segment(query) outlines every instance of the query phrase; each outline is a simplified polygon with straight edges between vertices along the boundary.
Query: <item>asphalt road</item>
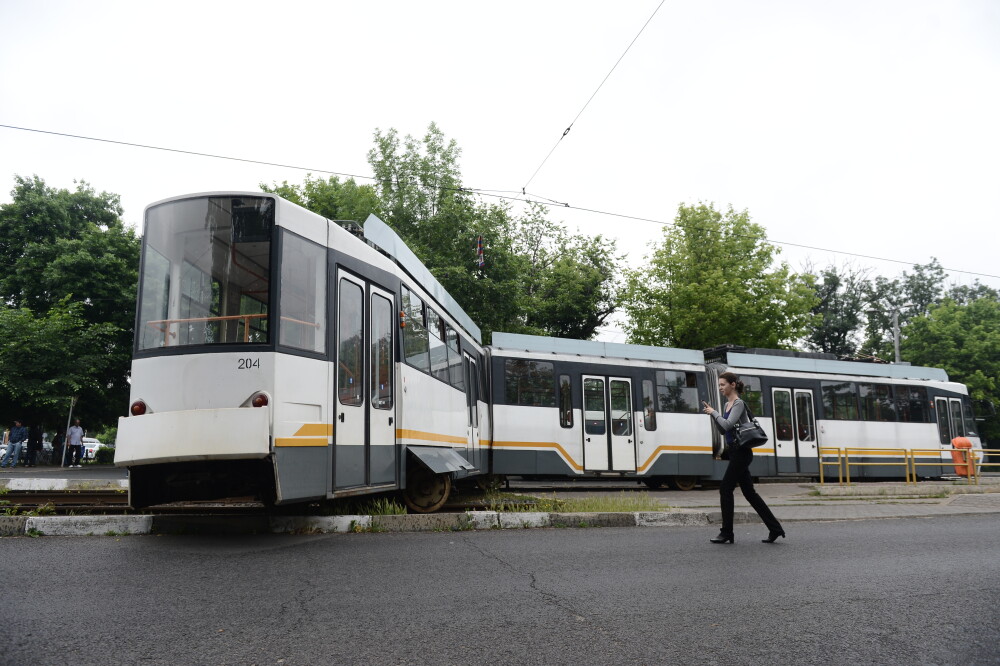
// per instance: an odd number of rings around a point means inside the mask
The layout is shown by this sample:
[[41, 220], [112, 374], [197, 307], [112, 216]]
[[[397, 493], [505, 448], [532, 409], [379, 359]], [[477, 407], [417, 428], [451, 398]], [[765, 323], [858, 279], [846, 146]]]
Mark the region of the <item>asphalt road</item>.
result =
[[472, 532], [230, 537], [176, 536], [2, 538], [0, 556], [6, 576], [0, 591], [0, 662], [7, 664], [667, 664], [1000, 664], [1000, 584], [995, 566], [1000, 539], [996, 515], [943, 518], [789, 524], [789, 538], [774, 545], [761, 544], [762, 525], [738, 525], [736, 546], [711, 545], [707, 528], [549, 529]]

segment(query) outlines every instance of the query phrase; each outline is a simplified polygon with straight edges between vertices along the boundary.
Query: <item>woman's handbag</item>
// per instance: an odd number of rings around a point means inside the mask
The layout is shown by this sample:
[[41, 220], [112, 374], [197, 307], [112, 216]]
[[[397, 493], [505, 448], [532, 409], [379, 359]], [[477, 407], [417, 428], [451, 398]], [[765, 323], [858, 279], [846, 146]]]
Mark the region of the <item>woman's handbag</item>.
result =
[[744, 404], [749, 419], [749, 423], [741, 423], [737, 425], [736, 432], [734, 437], [738, 446], [752, 449], [763, 445], [768, 441], [768, 437], [750, 410], [748, 405]]

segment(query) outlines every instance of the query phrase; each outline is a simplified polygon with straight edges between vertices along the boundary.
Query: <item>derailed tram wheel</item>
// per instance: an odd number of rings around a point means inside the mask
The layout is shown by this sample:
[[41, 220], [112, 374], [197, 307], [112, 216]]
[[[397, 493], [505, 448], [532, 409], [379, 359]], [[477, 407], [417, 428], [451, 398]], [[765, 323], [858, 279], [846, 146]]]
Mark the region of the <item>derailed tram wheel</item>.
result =
[[421, 464], [413, 464], [407, 472], [407, 486], [402, 492], [404, 502], [411, 510], [417, 513], [429, 513], [440, 509], [448, 499], [451, 489], [451, 477], [446, 474], [436, 474], [431, 471]]
[[698, 477], [694, 476], [688, 476], [681, 475], [673, 477], [672, 482], [673, 486], [682, 491], [687, 491], [694, 490], [698, 481]]

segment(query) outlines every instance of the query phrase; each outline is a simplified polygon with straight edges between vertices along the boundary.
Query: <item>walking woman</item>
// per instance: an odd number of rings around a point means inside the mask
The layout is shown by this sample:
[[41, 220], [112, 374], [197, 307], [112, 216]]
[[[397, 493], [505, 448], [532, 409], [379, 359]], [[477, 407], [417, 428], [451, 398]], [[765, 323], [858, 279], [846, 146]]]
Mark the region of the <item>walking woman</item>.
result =
[[753, 455], [752, 448], [743, 446], [729, 446], [735, 442], [735, 430], [737, 425], [750, 423], [745, 403], [740, 397], [745, 386], [733, 372], [725, 372], [719, 376], [719, 389], [727, 402], [721, 415], [703, 400], [703, 412], [711, 416], [716, 426], [725, 436], [725, 443], [729, 452], [729, 462], [720, 485], [720, 501], [723, 523], [719, 535], [709, 540], [716, 544], [734, 543], [733, 517], [734, 513], [734, 488], [739, 485], [745, 498], [756, 511], [769, 530], [768, 538], [761, 540], [765, 543], [772, 543], [779, 537], [785, 537], [784, 530], [765, 502], [755, 490], [749, 468]]

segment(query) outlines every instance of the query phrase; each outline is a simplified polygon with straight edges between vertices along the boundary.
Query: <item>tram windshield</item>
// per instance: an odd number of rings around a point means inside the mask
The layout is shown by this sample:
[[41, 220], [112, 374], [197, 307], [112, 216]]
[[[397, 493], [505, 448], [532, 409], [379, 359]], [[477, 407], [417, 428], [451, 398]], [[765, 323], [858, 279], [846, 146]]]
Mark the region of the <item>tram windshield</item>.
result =
[[139, 350], [188, 345], [269, 343], [270, 248], [274, 221], [274, 200], [264, 197], [224, 197], [192, 198], [167, 203], [147, 209], [143, 240], [144, 255], [139, 304], [140, 321], [137, 336]]

